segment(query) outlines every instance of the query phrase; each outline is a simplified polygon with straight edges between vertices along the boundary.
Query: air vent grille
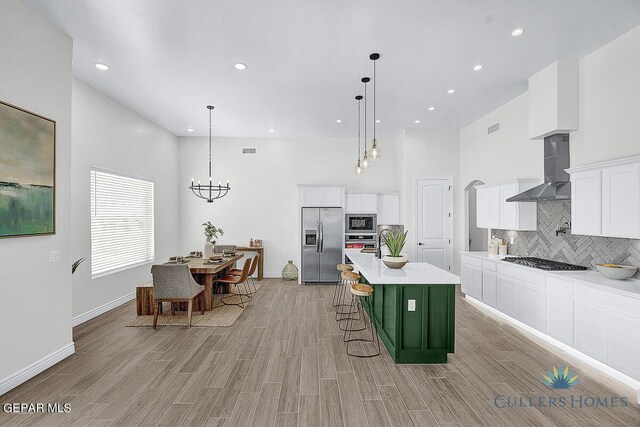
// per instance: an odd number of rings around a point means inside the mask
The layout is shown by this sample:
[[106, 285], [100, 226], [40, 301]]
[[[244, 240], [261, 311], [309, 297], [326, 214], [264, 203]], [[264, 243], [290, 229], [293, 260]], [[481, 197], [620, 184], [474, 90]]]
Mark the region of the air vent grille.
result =
[[257, 148], [255, 147], [242, 147], [241, 152], [242, 155], [257, 155]]
[[488, 128], [488, 134], [494, 133], [500, 129], [500, 125], [501, 124], [497, 123], [489, 127]]

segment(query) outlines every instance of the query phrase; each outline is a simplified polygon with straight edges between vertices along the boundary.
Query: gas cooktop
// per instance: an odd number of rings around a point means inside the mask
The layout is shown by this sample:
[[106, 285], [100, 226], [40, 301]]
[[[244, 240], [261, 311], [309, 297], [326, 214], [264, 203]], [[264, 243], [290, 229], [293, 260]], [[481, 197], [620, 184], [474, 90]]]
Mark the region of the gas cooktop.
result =
[[548, 271], [565, 271], [584, 270], [588, 270], [588, 268], [583, 266], [570, 264], [556, 261], [532, 257], [506, 257], [501, 260], [516, 264]]

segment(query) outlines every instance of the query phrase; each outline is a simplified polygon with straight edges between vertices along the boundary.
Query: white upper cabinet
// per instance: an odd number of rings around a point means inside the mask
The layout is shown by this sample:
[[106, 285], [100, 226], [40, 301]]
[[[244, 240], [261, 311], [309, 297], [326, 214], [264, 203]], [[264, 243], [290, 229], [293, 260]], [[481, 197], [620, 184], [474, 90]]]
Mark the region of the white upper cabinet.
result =
[[572, 186], [572, 234], [587, 235], [640, 239], [640, 156], [629, 158], [569, 169]]
[[578, 129], [579, 121], [579, 61], [560, 61], [552, 64], [529, 78], [529, 89], [528, 93], [529, 105], [529, 139], [540, 139], [558, 133], [568, 133]]
[[539, 181], [534, 179], [518, 179], [518, 180], [496, 183], [485, 184], [477, 187], [477, 205], [476, 220], [478, 228], [484, 228], [527, 231], [535, 231], [537, 228], [537, 204], [534, 202], [506, 202], [507, 199], [531, 188], [538, 184]]
[[346, 192], [346, 213], [377, 213], [378, 209], [378, 197], [377, 193]]
[[400, 219], [400, 197], [398, 193], [385, 193], [377, 195], [377, 224], [401, 224]]
[[299, 186], [300, 198], [300, 207], [343, 207], [344, 203], [344, 188], [336, 186]]

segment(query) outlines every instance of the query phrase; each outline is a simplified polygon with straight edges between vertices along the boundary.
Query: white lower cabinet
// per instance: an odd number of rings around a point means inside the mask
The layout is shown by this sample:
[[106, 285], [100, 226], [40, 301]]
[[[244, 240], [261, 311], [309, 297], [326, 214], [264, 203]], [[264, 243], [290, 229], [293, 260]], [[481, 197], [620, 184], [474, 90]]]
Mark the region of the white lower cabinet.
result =
[[533, 285], [525, 282], [520, 282], [520, 290], [518, 312], [519, 320], [528, 325], [542, 332], [546, 332], [546, 314], [547, 308], [546, 293], [546, 289], [537, 285]]
[[478, 267], [463, 264], [461, 267], [461, 291], [467, 295], [479, 300], [482, 300], [483, 292], [482, 278], [483, 274], [482, 269]]
[[547, 295], [547, 334], [561, 342], [570, 346], [574, 346], [574, 337], [575, 299], [573, 296], [553, 291], [548, 288]]
[[482, 297], [482, 301], [487, 304], [493, 307], [497, 307], [497, 297], [498, 293], [497, 286], [497, 274], [493, 272], [489, 271], [483, 271], [482, 283], [483, 287]]
[[497, 308], [506, 314], [517, 319], [519, 318], [518, 313], [518, 308], [519, 290], [520, 286], [518, 280], [510, 278], [506, 276], [498, 276], [498, 281]]
[[611, 310], [596, 304], [580, 299], [576, 299], [576, 348], [580, 351], [604, 363], [607, 363], [608, 335], [611, 314]]
[[609, 356], [609, 364], [614, 368], [628, 375], [638, 379], [640, 378], [640, 317], [630, 315], [623, 313], [614, 313], [613, 318], [611, 348]]

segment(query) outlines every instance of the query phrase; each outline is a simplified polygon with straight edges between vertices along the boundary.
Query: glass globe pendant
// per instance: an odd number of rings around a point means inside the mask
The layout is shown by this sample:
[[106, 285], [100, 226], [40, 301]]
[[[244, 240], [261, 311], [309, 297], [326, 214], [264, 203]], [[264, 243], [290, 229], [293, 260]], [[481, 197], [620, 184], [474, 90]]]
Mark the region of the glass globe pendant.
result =
[[376, 131], [377, 120], [376, 119], [376, 62], [380, 57], [380, 53], [370, 53], [370, 58], [373, 62], [373, 131], [372, 148], [371, 155], [373, 159], [377, 159], [381, 157], [381, 153], [379, 147], [377, 146]]
[[367, 84], [371, 79], [368, 77], [364, 77], [360, 80], [364, 83], [364, 154], [362, 164], [363, 168], [367, 168], [370, 164], [368, 156], [367, 143]]
[[[361, 162], [360, 157], [361, 153], [360, 149], [361, 143], [361, 100], [364, 98], [360, 95], [357, 95], [355, 98], [358, 104], [358, 128], [357, 132], [358, 136], [358, 158], [357, 163], [355, 169], [355, 174], [361, 175], [364, 171], [363, 165]], [[365, 162], [366, 160], [366, 152], [365, 154]]]

